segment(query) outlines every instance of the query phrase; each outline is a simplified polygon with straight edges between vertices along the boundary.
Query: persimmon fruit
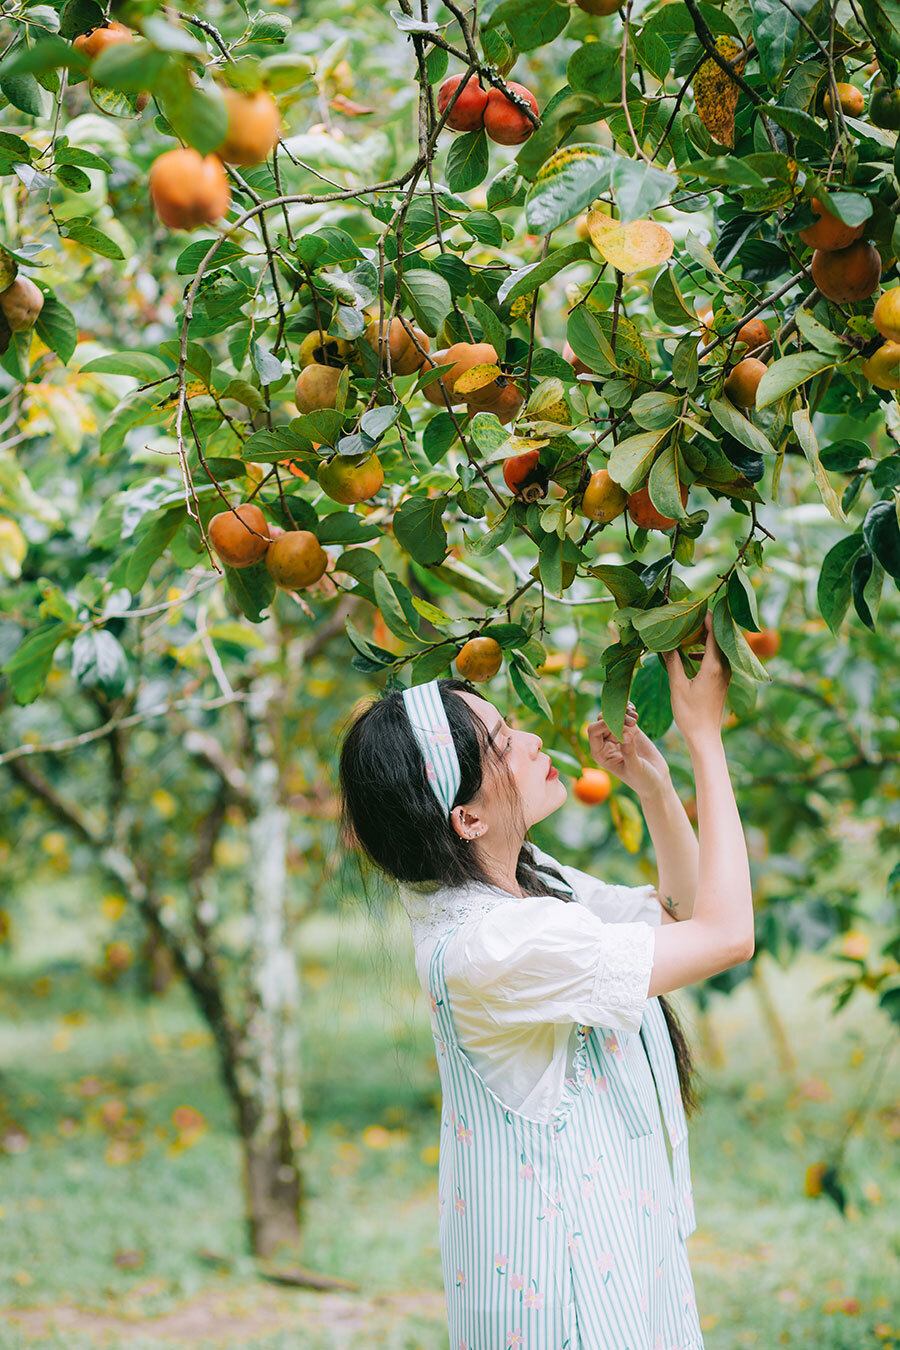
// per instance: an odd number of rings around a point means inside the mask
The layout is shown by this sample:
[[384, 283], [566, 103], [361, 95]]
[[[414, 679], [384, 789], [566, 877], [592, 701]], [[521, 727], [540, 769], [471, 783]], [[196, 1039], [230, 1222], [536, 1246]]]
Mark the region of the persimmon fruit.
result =
[[882, 293], [876, 302], [872, 316], [873, 323], [883, 337], [894, 342], [900, 342], [900, 286], [893, 286]]
[[[446, 350], [442, 364], [447, 367], [441, 379], [445, 389], [452, 398], [455, 394], [455, 382], [464, 372], [477, 365], [486, 364], [497, 364], [498, 358], [495, 348], [490, 343], [472, 343], [460, 342], [452, 345]], [[468, 396], [461, 394], [462, 401], [468, 401]]]
[[265, 558], [266, 566], [277, 586], [286, 589], [300, 589], [310, 586], [321, 578], [328, 566], [328, 557], [315, 535], [307, 530], [287, 530], [271, 542]]
[[566, 341], [563, 346], [562, 353], [563, 358], [572, 366], [576, 374], [591, 374], [590, 368], [582, 361], [578, 358], [570, 344]]
[[[386, 367], [388, 352], [392, 374], [403, 376], [415, 373], [424, 364], [426, 357], [419, 351], [399, 317], [394, 316], [389, 325], [383, 322], [380, 326], [378, 320], [373, 320], [364, 331], [364, 339], [376, 353], [381, 353]], [[416, 341], [426, 354], [430, 351], [430, 338], [423, 332], [410, 324]]]
[[376, 453], [372, 451], [364, 458], [336, 454], [330, 461], [321, 461], [317, 470], [317, 481], [329, 497], [344, 505], [356, 504], [372, 498], [383, 486], [384, 476], [382, 465]]
[[622, 0], [575, 0], [578, 7], [588, 14], [604, 17], [614, 14], [621, 8]]
[[[536, 128], [524, 112], [502, 90], [492, 87], [487, 94], [487, 101], [484, 111], [484, 127], [488, 135], [497, 143], [507, 145], [521, 144], [530, 137]], [[531, 106], [536, 117], [539, 113], [539, 106], [533, 94], [523, 85], [510, 81], [506, 87]]]
[[279, 139], [281, 128], [281, 115], [273, 96], [264, 90], [248, 93], [223, 85], [220, 90], [225, 103], [228, 121], [225, 137], [215, 151], [219, 158], [228, 163], [243, 166], [260, 163], [269, 155]]
[[[491, 401], [482, 404], [477, 410], [491, 412], [503, 425], [507, 425], [514, 420], [524, 403], [524, 397], [512, 381], [506, 379], [503, 384], [499, 385]], [[473, 410], [470, 403], [470, 410]]]
[[151, 201], [160, 220], [169, 227], [190, 231], [201, 225], [213, 224], [227, 213], [231, 198], [229, 182], [221, 160], [213, 154], [202, 156], [193, 148], [179, 148], [163, 152], [151, 165], [148, 181]]
[[861, 370], [865, 377], [877, 388], [885, 390], [893, 390], [900, 389], [900, 341], [887, 341], [862, 363]]
[[73, 47], [92, 61], [108, 48], [115, 45], [132, 42], [135, 38], [132, 30], [117, 21], [112, 21], [108, 24], [99, 26], [77, 36], [72, 43]]
[[585, 767], [573, 786], [573, 792], [576, 798], [584, 804], [591, 805], [601, 804], [608, 799], [611, 789], [611, 778], [603, 769], [596, 767]]
[[741, 408], [749, 409], [755, 407], [758, 386], [767, 368], [765, 363], [753, 357], [745, 357], [735, 365], [724, 382], [724, 392], [731, 402]]
[[461, 75], [453, 76], [443, 81], [438, 91], [437, 100], [437, 111], [440, 116], [449, 104], [459, 84], [465, 79], [465, 85], [447, 119], [445, 125], [456, 131], [469, 132], [480, 130], [484, 125], [484, 115], [488, 99], [488, 95], [473, 72], [467, 78]]
[[764, 628], [757, 632], [744, 631], [743, 635], [754, 654], [762, 659], [766, 659], [776, 654], [780, 647], [781, 643], [780, 633], [774, 629]]
[[44, 301], [43, 294], [33, 281], [25, 277], [17, 277], [7, 288], [0, 293], [0, 306], [12, 333], [32, 328], [41, 311]]
[[848, 247], [833, 251], [817, 249], [811, 261], [810, 272], [817, 287], [823, 296], [836, 303], [855, 303], [870, 297], [879, 285], [882, 268], [880, 255], [872, 244], [860, 239]]
[[[668, 518], [658, 511], [651, 501], [649, 495], [649, 490], [646, 486], [628, 495], [627, 502], [628, 515], [636, 526], [648, 529], [667, 530], [676, 523], [674, 518]], [[680, 493], [682, 504], [686, 505], [689, 489], [687, 484], [681, 483]]]
[[[863, 92], [852, 84], [845, 82], [836, 82], [835, 89], [840, 107], [846, 116], [858, 117], [862, 114], [865, 102]], [[823, 99], [823, 109], [827, 117], [831, 117], [833, 105], [831, 90], [826, 90]]]
[[459, 676], [474, 683], [485, 682], [493, 678], [502, 666], [502, 648], [494, 638], [487, 636], [480, 636], [467, 641], [456, 656], [456, 665]]
[[540, 458], [539, 450], [534, 449], [508, 457], [503, 463], [503, 477], [509, 491], [527, 501], [537, 500], [544, 495], [546, 488], [546, 476], [538, 473]]
[[298, 363], [301, 368], [314, 364], [329, 365], [344, 365], [353, 351], [353, 344], [347, 340], [333, 337], [328, 334], [315, 330], [304, 338], [298, 350]]
[[233, 568], [249, 567], [258, 562], [266, 555], [271, 543], [266, 519], [261, 509], [253, 503], [242, 503], [232, 510], [226, 510], [216, 514], [210, 519], [208, 530], [210, 544], [223, 563]]
[[847, 225], [835, 215], [817, 198], [813, 197], [810, 202], [810, 208], [819, 218], [815, 223], [798, 232], [802, 241], [815, 249], [822, 249], [831, 251], [847, 248], [862, 236], [865, 225], [853, 226]]
[[294, 399], [299, 412], [303, 414], [326, 408], [335, 408], [336, 404], [338, 384], [342, 374], [342, 368], [333, 366], [310, 364], [302, 369], [296, 381]]
[[[456, 397], [446, 391], [443, 376], [432, 381], [421, 389], [421, 393], [426, 400], [439, 407], [446, 409], [448, 405], [459, 406], [464, 402], [462, 396]], [[431, 354], [427, 361], [423, 363], [423, 369], [430, 370], [446, 366], [447, 349], [441, 349]]]
[[604, 524], [608, 523], [620, 515], [625, 509], [628, 502], [628, 495], [624, 489], [613, 480], [606, 469], [599, 469], [593, 472], [583, 494], [579, 509], [580, 513], [590, 520]]
[[900, 90], [880, 87], [874, 90], [870, 98], [868, 108], [868, 119], [874, 125], [883, 129], [900, 130]]
[[761, 318], [754, 318], [743, 324], [736, 334], [737, 341], [745, 344], [749, 350], [753, 350], [769, 342], [771, 338], [771, 334], [767, 324]]

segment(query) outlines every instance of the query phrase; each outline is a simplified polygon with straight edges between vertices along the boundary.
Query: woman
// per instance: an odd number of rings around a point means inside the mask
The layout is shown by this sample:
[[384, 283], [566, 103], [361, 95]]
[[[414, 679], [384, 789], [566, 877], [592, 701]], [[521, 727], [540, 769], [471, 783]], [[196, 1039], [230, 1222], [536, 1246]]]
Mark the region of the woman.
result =
[[593, 758], [638, 792], [657, 855], [660, 888], [610, 886], [528, 845], [525, 831], [560, 807], [567, 793], [536, 735], [512, 728], [494, 706], [463, 681], [446, 679], [386, 694], [360, 715], [344, 738], [340, 768], [345, 838], [397, 883], [411, 920], [419, 978], [430, 999], [442, 1098], [438, 1191], [440, 1248], [452, 1350], [695, 1350], [703, 1346], [685, 1240], [694, 1228], [684, 1106], [692, 1107], [690, 1056], [675, 1017], [659, 997], [741, 963], [753, 953], [753, 917], [747, 852], [719, 731], [730, 674], [706, 617], [706, 648], [697, 675], [689, 680], [676, 653], [665, 653], [674, 719], [689, 747], [695, 775], [700, 847], [671, 784], [665, 759], [638, 727], [630, 704], [621, 743], [600, 719], [588, 729]]

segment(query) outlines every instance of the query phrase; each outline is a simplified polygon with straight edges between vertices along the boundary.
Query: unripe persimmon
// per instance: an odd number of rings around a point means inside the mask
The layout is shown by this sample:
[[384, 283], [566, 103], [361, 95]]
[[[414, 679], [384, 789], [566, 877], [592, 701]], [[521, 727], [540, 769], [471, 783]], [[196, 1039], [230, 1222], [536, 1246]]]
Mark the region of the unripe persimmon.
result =
[[342, 374], [342, 368], [313, 363], [303, 368], [296, 380], [294, 400], [300, 413], [304, 414], [324, 408], [335, 408], [336, 404], [338, 384]]
[[96, 27], [75, 37], [72, 46], [92, 61], [110, 46], [134, 41], [133, 31], [117, 21], [113, 21], [106, 25]]
[[[846, 116], [858, 117], [862, 114], [865, 102], [863, 92], [852, 84], [844, 82], [837, 82], [835, 87], [840, 107]], [[823, 96], [823, 109], [826, 116], [831, 118], [833, 103], [830, 89]]]
[[879, 128], [896, 130], [900, 129], [900, 90], [886, 87], [878, 87], [873, 90], [869, 100], [868, 111], [868, 118], [871, 123]]
[[744, 631], [743, 635], [754, 654], [763, 659], [771, 657], [779, 650], [781, 642], [780, 633], [776, 629], [763, 628], [758, 632]]
[[[651, 529], [665, 530], [670, 528], [676, 523], [674, 518], [669, 518], [660, 513], [650, 500], [648, 486], [628, 495], [627, 504], [628, 515], [636, 526]], [[686, 505], [689, 490], [688, 485], [681, 483], [680, 488], [681, 504]]]
[[215, 152], [222, 161], [241, 166], [257, 164], [267, 157], [279, 140], [281, 127], [281, 114], [271, 94], [263, 90], [248, 94], [223, 84], [221, 91], [225, 103], [228, 119], [226, 135]]
[[540, 459], [539, 450], [529, 450], [517, 455], [510, 456], [503, 463], [503, 477], [509, 491], [527, 501], [537, 500], [544, 495], [546, 488], [546, 475], [542, 475], [537, 472]]
[[810, 208], [819, 218], [815, 223], [798, 232], [803, 242], [815, 249], [822, 249], [830, 251], [847, 248], [862, 236], [865, 225], [853, 226], [847, 225], [827, 209], [818, 198], [813, 197], [810, 202]]
[[[495, 142], [506, 145], [521, 144], [530, 137], [536, 128], [527, 116], [502, 90], [492, 87], [488, 93], [486, 106], [484, 110], [484, 126], [487, 133]], [[535, 96], [524, 86], [510, 81], [506, 87], [530, 105], [535, 115], [540, 112]]]
[[753, 357], [745, 357], [735, 365], [724, 382], [724, 391], [732, 403], [741, 408], [755, 408], [758, 386], [766, 370], [765, 363]]
[[611, 778], [604, 770], [594, 767], [585, 767], [573, 786], [573, 793], [578, 800], [587, 805], [594, 805], [602, 803], [608, 799], [611, 789]]
[[40, 313], [44, 302], [44, 295], [32, 280], [25, 277], [17, 277], [4, 291], [0, 292], [0, 306], [12, 333], [32, 328]]
[[224, 564], [234, 568], [248, 567], [260, 561], [266, 554], [271, 542], [269, 537], [266, 518], [260, 508], [252, 503], [242, 503], [232, 510], [226, 510], [216, 514], [210, 520], [208, 530], [210, 544]]
[[736, 335], [738, 342], [743, 342], [751, 351], [769, 342], [771, 338], [771, 333], [766, 323], [761, 318], [754, 318], [743, 324]]
[[214, 155], [202, 156], [193, 148], [180, 148], [163, 152], [152, 164], [148, 181], [151, 200], [159, 219], [168, 226], [189, 231], [201, 225], [213, 224], [227, 212], [231, 199], [228, 179], [220, 159]]
[[484, 116], [488, 96], [475, 75], [471, 74], [467, 78], [461, 75], [453, 76], [443, 81], [438, 91], [437, 100], [437, 114], [442, 115], [460, 83], [465, 79], [465, 85], [454, 105], [445, 125], [456, 131], [469, 132], [480, 130], [484, 124]]
[[481, 636], [468, 640], [457, 654], [456, 661], [457, 671], [460, 677], [475, 683], [488, 681], [496, 675], [502, 664], [502, 648], [494, 638], [487, 636]]
[[317, 470], [317, 481], [328, 496], [344, 505], [352, 505], [369, 499], [375, 495], [383, 485], [384, 475], [381, 463], [376, 453], [372, 451], [364, 458], [346, 456], [337, 454], [329, 461], [321, 461]]
[[298, 364], [302, 369], [311, 364], [334, 365], [343, 365], [352, 352], [353, 344], [347, 340], [334, 337], [328, 334], [315, 330], [304, 338], [298, 350]]
[[872, 244], [863, 240], [858, 240], [848, 247], [834, 251], [816, 250], [811, 261], [810, 270], [813, 280], [822, 295], [836, 303], [855, 303], [871, 296], [879, 285], [882, 268], [880, 256]]
[[584, 491], [579, 509], [580, 513], [591, 520], [605, 524], [622, 514], [628, 503], [628, 495], [624, 489], [613, 480], [606, 469], [599, 469], [593, 472], [587, 486]]
[[893, 390], [900, 389], [900, 342], [887, 341], [862, 363], [861, 369], [864, 376], [877, 388], [885, 390]]
[[[424, 364], [425, 358], [414, 343], [399, 317], [393, 317], [389, 326], [383, 322], [380, 328], [377, 320], [373, 320], [365, 329], [364, 339], [377, 354], [380, 348], [385, 366], [390, 353], [391, 374], [403, 376], [414, 373]], [[428, 354], [430, 348], [430, 340], [426, 334], [411, 325], [412, 332], [421, 348]]]
[[327, 569], [328, 557], [315, 535], [307, 530], [286, 531], [271, 542], [265, 560], [267, 569], [278, 587], [292, 590], [305, 588], [318, 581]]

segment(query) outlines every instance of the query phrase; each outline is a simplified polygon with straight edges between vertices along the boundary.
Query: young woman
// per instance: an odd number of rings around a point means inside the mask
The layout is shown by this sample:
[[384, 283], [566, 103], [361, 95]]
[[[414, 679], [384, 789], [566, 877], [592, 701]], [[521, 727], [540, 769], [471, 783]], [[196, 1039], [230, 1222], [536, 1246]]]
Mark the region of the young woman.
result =
[[674, 1014], [660, 996], [748, 960], [755, 942], [747, 852], [719, 731], [730, 673], [706, 619], [706, 651], [694, 679], [687, 678], [677, 652], [665, 654], [675, 723], [687, 742], [695, 774], [700, 846], [673, 789], [664, 757], [638, 727], [630, 704], [621, 743], [600, 718], [588, 731], [593, 757], [638, 793], [656, 852], [660, 888], [613, 886], [553, 858], [526, 842], [526, 830], [562, 806], [567, 794], [537, 735], [518, 729], [466, 682], [449, 678], [386, 694], [359, 715], [342, 742], [340, 771], [345, 839], [399, 885], [412, 926], [418, 975], [430, 1002], [442, 1096], [438, 1194], [439, 1239], [452, 1350], [696, 1350], [703, 1345], [685, 1239], [695, 1229], [684, 1108], [692, 1109], [690, 1054]]

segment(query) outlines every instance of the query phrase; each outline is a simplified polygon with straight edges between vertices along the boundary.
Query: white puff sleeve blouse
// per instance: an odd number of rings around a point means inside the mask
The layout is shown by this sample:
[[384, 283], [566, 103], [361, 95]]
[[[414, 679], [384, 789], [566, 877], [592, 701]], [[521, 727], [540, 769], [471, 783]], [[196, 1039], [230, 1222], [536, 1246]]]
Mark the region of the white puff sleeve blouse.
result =
[[574, 1053], [576, 1023], [637, 1033], [647, 1001], [654, 950], [653, 928], [661, 922], [662, 911], [653, 885], [633, 887], [608, 884], [578, 869], [557, 863], [550, 855], [533, 848], [538, 867], [554, 866], [574, 890], [575, 903], [548, 896], [511, 897], [491, 886], [423, 893], [403, 887], [401, 893], [412, 923], [417, 973], [426, 995], [430, 955], [441, 932], [458, 923], [445, 951], [445, 977], [458, 1040], [489, 1087], [506, 1105], [537, 1120], [549, 1120], [562, 1095]]

